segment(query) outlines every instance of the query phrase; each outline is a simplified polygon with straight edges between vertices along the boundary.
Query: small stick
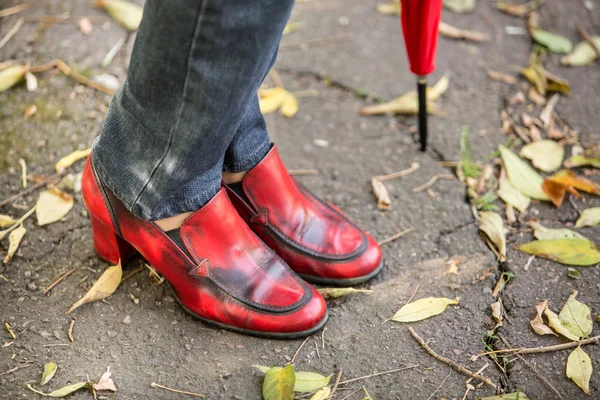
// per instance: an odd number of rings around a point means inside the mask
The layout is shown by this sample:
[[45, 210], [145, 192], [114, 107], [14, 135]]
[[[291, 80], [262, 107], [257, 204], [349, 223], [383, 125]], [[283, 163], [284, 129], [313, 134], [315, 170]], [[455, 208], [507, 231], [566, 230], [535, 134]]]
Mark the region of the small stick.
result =
[[297, 169], [295, 170], [288, 170], [289, 174], [297, 176], [312, 175], [318, 175], [319, 173], [319, 171], [315, 169]]
[[332, 387], [329, 398], [331, 398], [337, 389], [340, 382], [340, 380], [342, 373], [342, 368], [340, 367], [335, 381], [333, 386]]
[[412, 365], [405, 367], [388, 371], [376, 373], [355, 378], [339, 382], [339, 385], [342, 385], [360, 380], [369, 378], [377, 376], [385, 375], [410, 369], [415, 368], [419, 366], [419, 364], [414, 364], [416, 365]]
[[411, 326], [408, 326], [408, 330], [416, 341], [433, 357], [439, 361], [444, 363], [450, 366], [459, 372], [460, 372], [475, 379], [483, 382], [491, 386], [495, 389], [497, 389], [497, 387], [490, 379], [486, 377], [473, 372], [469, 370], [465, 367], [449, 359], [439, 355], [432, 350], [425, 342], [414, 330]]
[[591, 46], [597, 54], [599, 58], [600, 56], [600, 50], [596, 44], [591, 36], [578, 24], [577, 27], [579, 33]]
[[410, 167], [404, 170], [403, 170], [385, 175], [377, 176], [378, 179], [383, 182], [384, 181], [401, 177], [411, 174], [416, 171], [420, 167], [419, 163], [415, 162], [412, 162]]
[[78, 268], [73, 268], [73, 269], [67, 272], [60, 277], [54, 282], [45, 289], [43, 289], [45, 290], [41, 293], [45, 295], [46, 294], [61, 282], [65, 279], [77, 269]]
[[307, 341], [308, 341], [309, 337], [306, 337], [299, 347], [298, 348], [294, 354], [292, 358], [286, 365], [291, 364], [294, 362], [298, 354]]
[[443, 385], [450, 375], [451, 373], [451, 371], [449, 371], [448, 375], [445, 377], [441, 383], [428, 398], [427, 400], [430, 400], [434, 395]]
[[341, 399], [341, 400], [345, 400], [349, 398], [359, 391], [362, 390], [362, 386], [361, 388], [358, 388], [350, 393], [350, 394]]
[[428, 182], [418, 187], [411, 189], [415, 193], [420, 192], [429, 188], [436, 182], [440, 179], [451, 180], [455, 179], [455, 176], [450, 174], [440, 174], [433, 176]]
[[110, 95], [114, 94], [115, 90], [99, 83], [89, 79], [74, 70], [60, 59], [56, 59], [46, 64], [36, 67], [31, 67], [29, 71], [33, 73], [38, 72], [44, 72], [49, 70], [53, 68], [57, 68], [67, 76], [72, 78], [82, 84]]
[[32, 361], [28, 361], [23, 364], [15, 367], [0, 374], [0, 376], [6, 375], [17, 371], [21, 369], [30, 367], [33, 362]]
[[18, 5], [0, 10], [0, 18], [3, 17], [9, 16], [23, 11], [29, 8], [31, 4], [27, 2]]
[[15, 339], [17, 338], [9, 323], [5, 321], [5, 327], [7, 331], [13, 340], [17, 340]]
[[411, 227], [407, 229], [391, 236], [383, 240], [378, 243], [380, 246], [387, 243], [391, 242], [415, 230], [413, 229], [415, 228]]
[[269, 75], [275, 86], [279, 87], [283, 87], [283, 83], [281, 78], [277, 71], [275, 69], [271, 69], [271, 70], [269, 73]]
[[198, 397], [205, 398], [205, 396], [201, 394], [173, 389], [166, 386], [161, 385], [154, 382], [152, 382], [150, 386], [153, 388], [159, 388], [173, 392], [177, 393], [190, 395]]
[[56, 174], [38, 183], [33, 185], [27, 189], [0, 202], [0, 207], [1, 207], [12, 202], [37, 189], [50, 183], [56, 183], [62, 174]]
[[122, 278], [120, 284], [122, 284], [125, 280], [130, 278], [132, 276], [146, 269], [145, 265], [141, 265], [139, 268], [133, 271], [132, 271]]
[[74, 340], [73, 334], [73, 330], [75, 323], [76, 319], [74, 318], [72, 318], [72, 319], [69, 326], [68, 331], [68, 337], [69, 339], [73, 344]]
[[316, 351], [318, 358], [321, 358], [320, 355], [316, 339], [314, 342], [316, 350]]
[[532, 354], [543, 353], [562, 350], [572, 348], [581, 345], [594, 344], [600, 342], [600, 335], [588, 339], [555, 345], [549, 346], [543, 346], [531, 348], [527, 348], [507, 349], [497, 350], [496, 353], [505, 352], [510, 352], [513, 354]]
[[327, 329], [327, 327], [325, 327], [322, 331], [321, 337], [322, 345], [322, 349], [325, 349], [325, 347], [324, 334]]
[[59, 343], [57, 344], [48, 344], [43, 346], [43, 347], [47, 347], [64, 346], [70, 346], [70, 344], [68, 343]]
[[20, 157], [18, 161], [22, 168], [22, 184], [24, 189], [28, 188], [27, 187], [27, 165], [24, 159]]
[[17, 33], [23, 24], [24, 22], [24, 18], [19, 18], [17, 22], [7, 33], [0, 41], [0, 49]]

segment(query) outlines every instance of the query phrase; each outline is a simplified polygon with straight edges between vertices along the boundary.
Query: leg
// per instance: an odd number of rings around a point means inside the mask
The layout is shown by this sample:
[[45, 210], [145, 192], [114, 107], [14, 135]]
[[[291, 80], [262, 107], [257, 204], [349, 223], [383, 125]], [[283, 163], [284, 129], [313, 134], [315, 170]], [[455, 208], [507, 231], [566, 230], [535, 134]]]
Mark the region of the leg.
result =
[[149, 221], [197, 210], [219, 191], [224, 154], [240, 125], [244, 114], [270, 64], [293, 2], [273, 0], [255, 1], [239, 0], [224, 2], [217, 0], [174, 0], [170, 1], [148, 0], [136, 42], [127, 80], [113, 99], [102, 134], [94, 146], [93, 163], [101, 179], [134, 214]]

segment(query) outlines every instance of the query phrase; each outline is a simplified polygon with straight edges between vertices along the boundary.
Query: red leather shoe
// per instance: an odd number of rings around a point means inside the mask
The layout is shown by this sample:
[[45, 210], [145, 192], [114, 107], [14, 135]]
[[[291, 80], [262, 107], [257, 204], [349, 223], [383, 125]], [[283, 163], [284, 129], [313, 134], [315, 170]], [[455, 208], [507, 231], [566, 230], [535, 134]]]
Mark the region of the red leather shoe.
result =
[[246, 174], [240, 185], [232, 185], [226, 186], [233, 204], [255, 233], [271, 248], [288, 263], [291, 268], [307, 281], [319, 284], [344, 286], [362, 283], [372, 278], [380, 272], [383, 266], [381, 250], [373, 238], [354, 224], [337, 208], [322, 201], [301, 185], [288, 173], [279, 156], [277, 149], [274, 145], [265, 158]]
[[326, 305], [321, 295], [301, 279], [270, 249], [251, 231], [235, 210], [223, 189], [206, 205], [186, 219], [179, 231], [184, 247], [179, 246], [170, 237], [153, 223], [136, 217], [101, 183], [88, 159], [83, 175], [82, 187], [83, 197], [90, 214], [95, 248], [100, 257], [113, 264], [120, 260], [124, 264], [137, 251], [151, 263], [169, 282], [177, 299], [185, 310], [203, 322], [222, 328], [242, 333], [274, 338], [294, 338], [307, 336], [320, 329], [326, 323], [327, 317]]

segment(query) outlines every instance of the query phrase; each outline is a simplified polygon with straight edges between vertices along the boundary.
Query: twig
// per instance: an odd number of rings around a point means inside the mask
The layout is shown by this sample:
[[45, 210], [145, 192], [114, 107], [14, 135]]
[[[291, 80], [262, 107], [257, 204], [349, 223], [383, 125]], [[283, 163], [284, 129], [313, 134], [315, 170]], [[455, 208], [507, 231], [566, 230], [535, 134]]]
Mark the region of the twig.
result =
[[355, 378], [339, 382], [339, 385], [342, 385], [360, 380], [369, 378], [377, 376], [385, 375], [410, 369], [415, 368], [419, 366], [419, 364], [414, 364], [416, 365], [412, 365], [405, 367], [388, 371], [376, 373]]
[[578, 214], [581, 215], [582, 213], [577, 206], [574, 201], [572, 196], [568, 196], [568, 200], [571, 205]]
[[433, 357], [439, 361], [444, 363], [450, 366], [459, 372], [460, 372], [475, 379], [483, 382], [491, 386], [495, 389], [497, 389], [497, 387], [490, 379], [486, 377], [473, 372], [469, 370], [465, 367], [449, 359], [439, 355], [432, 350], [425, 342], [414, 330], [411, 326], [408, 326], [408, 330], [416, 341]]
[[411, 227], [407, 229], [391, 236], [383, 240], [378, 243], [380, 246], [386, 244], [395, 240], [415, 230], [413, 229], [415, 228]]
[[46, 64], [36, 67], [31, 67], [29, 71], [33, 73], [40, 72], [44, 72], [49, 70], [53, 68], [57, 68], [67, 76], [72, 78], [82, 84], [97, 90], [101, 91], [110, 95], [114, 94], [115, 90], [92, 80], [82, 75], [70, 67], [60, 59], [56, 59]]
[[133, 271], [132, 271], [122, 278], [120, 284], [122, 284], [125, 280], [130, 278], [132, 276], [146, 269], [145, 265], [142, 264], [139, 268]]
[[54, 282], [45, 289], [43, 289], [45, 290], [41, 293], [45, 295], [46, 294], [61, 282], [65, 279], [77, 269], [78, 268], [73, 268], [73, 269], [67, 272], [60, 277]]
[[75, 323], [76, 319], [74, 318], [72, 318], [72, 319], [69, 326], [68, 331], [68, 337], [69, 339], [73, 344], [74, 340], [73, 334], [73, 330]]
[[483, 355], [501, 353], [509, 352], [511, 355], [516, 354], [530, 354], [543, 353], [555, 351], [558, 351], [575, 347], [582, 345], [593, 344], [600, 342], [600, 335], [588, 339], [555, 345], [548, 346], [544, 346], [529, 348], [516, 348], [504, 349], [496, 350], [492, 352], [482, 353], [477, 355], [477, 357]]
[[299, 347], [298, 348], [294, 354], [292, 358], [286, 365], [291, 364], [294, 362], [298, 354], [307, 341], [308, 341], [309, 337], [306, 337]]
[[429, 188], [440, 179], [450, 180], [454, 180], [456, 176], [449, 174], [440, 174], [433, 176], [428, 182], [418, 187], [412, 189], [413, 193], [420, 192]]
[[362, 386], [361, 388], [357, 388], [357, 389], [353, 391], [349, 394], [340, 400], [345, 400], [349, 398], [359, 391], [362, 390]]
[[331, 398], [337, 389], [340, 382], [340, 380], [342, 373], [342, 368], [340, 367], [335, 381], [330, 393], [329, 398]]
[[24, 364], [17, 366], [0, 374], [0, 376], [6, 375], [17, 371], [21, 369], [30, 367], [33, 362], [34, 361], [26, 361]]
[[269, 73], [269, 75], [271, 79], [276, 87], [283, 87], [283, 83], [281, 78], [280, 76], [275, 69], [271, 69]]
[[27, 166], [26, 162], [23, 158], [19, 158], [19, 160], [18, 161], [21, 166], [22, 170], [22, 184], [24, 189], [28, 188], [27, 187]]
[[596, 44], [591, 36], [578, 24], [577, 27], [579, 33], [591, 46], [595, 51], [597, 54], [599, 58], [600, 56], [600, 50]]
[[8, 16], [24, 11], [29, 8], [31, 4], [27, 2], [18, 5], [0, 10], [0, 18]]
[[427, 400], [430, 400], [434, 395], [443, 385], [450, 375], [451, 373], [451, 371], [449, 371], [448, 375], [445, 377], [441, 383], [428, 398]]
[[325, 349], [325, 347], [324, 334], [327, 329], [327, 327], [323, 328], [321, 336], [322, 345], [322, 349]]
[[17, 22], [7, 33], [0, 41], [0, 49], [16, 34], [23, 24], [24, 23], [24, 19], [23, 18], [19, 18]]
[[47, 347], [64, 346], [70, 346], [70, 344], [68, 343], [60, 343], [56, 344], [47, 344], [42, 347]]
[[289, 174], [292, 175], [298, 176], [309, 175], [318, 175], [319, 173], [319, 171], [314, 169], [298, 169], [294, 170], [288, 170]]
[[154, 382], [152, 382], [150, 386], [153, 388], [159, 388], [173, 392], [177, 393], [190, 395], [198, 397], [205, 398], [205, 396], [201, 394], [192, 392], [183, 391], [175, 389], [170, 388], [166, 386], [161, 385]]
[[406, 169], [396, 172], [380, 176], [377, 176], [378, 179], [383, 182], [384, 181], [401, 177], [411, 174], [416, 171], [420, 167], [419, 163], [415, 162], [412, 162], [410, 167]]
[[15, 340], [17, 338], [9, 323], [5, 321], [5, 327], [7, 331], [13, 340]]
[[316, 351], [318, 358], [322, 358], [320, 356], [318, 345], [316, 339], [314, 342], [316, 350]]
[[27, 189], [16, 194], [0, 202], [0, 207], [10, 203], [39, 188], [48, 184], [52, 183], [56, 183], [62, 174], [56, 174], [38, 183], [33, 185]]
[[279, 46], [279, 51], [293, 50], [298, 49], [313, 47], [323, 46], [335, 42], [343, 40], [348, 39], [353, 35], [350, 34], [343, 34], [339, 35], [330, 36], [318, 39], [310, 40], [305, 42], [297, 43], [284, 43]]

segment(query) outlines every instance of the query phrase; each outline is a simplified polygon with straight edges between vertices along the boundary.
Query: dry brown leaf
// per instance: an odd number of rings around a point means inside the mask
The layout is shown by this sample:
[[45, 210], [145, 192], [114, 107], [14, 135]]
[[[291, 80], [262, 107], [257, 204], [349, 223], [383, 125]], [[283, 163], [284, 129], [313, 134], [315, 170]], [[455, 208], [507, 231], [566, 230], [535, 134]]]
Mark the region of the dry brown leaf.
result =
[[373, 177], [371, 181], [372, 185], [373, 192], [378, 200], [377, 208], [381, 210], [386, 210], [391, 208], [391, 200], [388, 192], [383, 182], [377, 177]]
[[111, 295], [118, 287], [122, 277], [122, 272], [121, 261], [117, 265], [107, 268], [97, 281], [96, 281], [92, 287], [85, 295], [85, 296], [71, 306], [71, 308], [67, 311], [67, 315], [82, 305], [92, 302], [101, 300]]
[[490, 306], [493, 318], [494, 318], [498, 325], [502, 325], [503, 315], [503, 311], [502, 303], [499, 301], [492, 303]]
[[600, 197], [600, 185], [586, 178], [576, 175], [573, 171], [567, 170], [561, 170], [548, 179], [574, 188]]
[[542, 184], [542, 189], [549, 197], [553, 203], [556, 207], [560, 207], [566, 195], [566, 192], [569, 191], [570, 193], [579, 197], [579, 193], [572, 188], [567, 185], [547, 179], [546, 178]]
[[443, 36], [450, 38], [457, 39], [462, 39], [470, 41], [479, 42], [485, 42], [489, 40], [488, 35], [477, 31], [469, 30], [462, 29], [440, 21], [439, 26], [439, 33]]
[[61, 220], [74, 207], [74, 201], [72, 196], [53, 186], [52, 188], [40, 193], [36, 206], [36, 214], [39, 226], [46, 225]]
[[489, 211], [483, 211], [479, 213], [480, 221], [479, 229], [486, 234], [497, 250], [497, 254], [500, 261], [506, 261], [506, 242], [502, 217], [497, 213]]
[[110, 371], [110, 367], [108, 367], [106, 372], [102, 375], [98, 383], [93, 384], [93, 388], [97, 391], [107, 390], [115, 392], [117, 391], [117, 389], [111, 376], [112, 374]]
[[3, 261], [6, 265], [12, 258], [16, 252], [27, 230], [21, 225], [12, 231], [9, 236], [9, 247], [6, 255]]
[[537, 334], [542, 335], [553, 334], [551, 335], [557, 336], [557, 334], [550, 329], [544, 322], [542, 317], [542, 313], [543, 313], [547, 306], [548, 300], [544, 301], [536, 306], [536, 316], [530, 322], [531, 327]]

